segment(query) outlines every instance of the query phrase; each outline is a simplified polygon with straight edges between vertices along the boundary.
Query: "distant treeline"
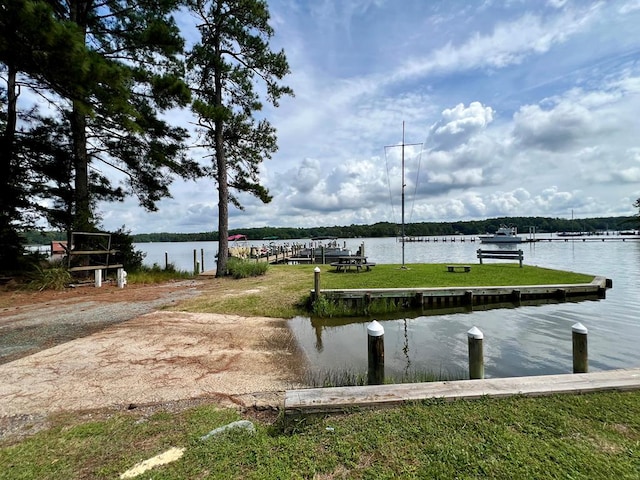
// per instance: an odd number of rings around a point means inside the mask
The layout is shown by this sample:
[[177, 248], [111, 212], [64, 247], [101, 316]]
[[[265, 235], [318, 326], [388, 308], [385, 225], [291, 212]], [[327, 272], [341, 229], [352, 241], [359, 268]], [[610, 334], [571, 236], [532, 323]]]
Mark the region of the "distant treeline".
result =
[[[590, 233], [626, 230], [640, 227], [638, 217], [630, 216], [628, 217], [606, 217], [586, 219], [570, 219], [539, 217], [502, 217], [484, 220], [457, 222], [426, 222], [405, 224], [405, 234], [409, 236], [446, 236], [459, 234], [470, 235], [495, 232], [502, 225], [514, 226], [522, 233], [527, 233], [530, 227], [535, 227], [537, 233], [566, 232], [581, 232]], [[357, 225], [305, 228], [270, 227], [235, 229], [229, 231], [230, 235], [245, 234], [249, 240], [300, 239], [319, 237], [355, 238], [380, 237], [392, 237], [401, 235], [401, 227], [396, 223], [381, 222], [370, 225]], [[150, 233], [133, 235], [134, 242], [176, 242], [199, 241], [218, 241], [218, 232], [204, 232], [202, 233]], [[64, 232], [28, 232], [24, 234], [28, 244], [45, 244], [55, 240], [63, 240], [67, 237]]]

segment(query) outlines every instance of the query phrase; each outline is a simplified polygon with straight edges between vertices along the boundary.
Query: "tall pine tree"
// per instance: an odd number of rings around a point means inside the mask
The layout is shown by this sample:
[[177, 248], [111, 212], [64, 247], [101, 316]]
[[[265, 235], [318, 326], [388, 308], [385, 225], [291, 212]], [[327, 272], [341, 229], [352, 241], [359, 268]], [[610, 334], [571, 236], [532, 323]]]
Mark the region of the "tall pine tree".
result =
[[266, 99], [276, 107], [282, 95], [293, 95], [292, 89], [279, 83], [290, 71], [284, 52], [271, 52], [269, 41], [274, 32], [269, 23], [270, 16], [266, 2], [262, 0], [188, 0], [188, 6], [197, 19], [200, 39], [191, 50], [187, 60], [193, 97], [192, 109], [197, 117], [202, 146], [210, 151], [213, 158], [209, 173], [218, 184], [218, 217], [219, 249], [217, 264], [217, 277], [227, 273], [229, 203], [242, 208], [237, 196], [230, 191], [248, 192], [267, 204], [271, 199], [269, 192], [260, 182], [259, 168], [262, 161], [271, 157], [277, 149], [275, 128], [265, 119], [254, 118], [263, 108], [257, 86], [265, 87]]

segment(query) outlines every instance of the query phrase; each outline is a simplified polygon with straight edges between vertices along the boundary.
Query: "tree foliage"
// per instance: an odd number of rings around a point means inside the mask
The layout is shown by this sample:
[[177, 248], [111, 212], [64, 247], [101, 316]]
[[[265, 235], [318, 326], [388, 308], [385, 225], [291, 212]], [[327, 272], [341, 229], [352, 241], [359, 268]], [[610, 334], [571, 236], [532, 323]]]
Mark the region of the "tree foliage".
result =
[[200, 135], [200, 146], [210, 151], [213, 162], [206, 172], [217, 182], [219, 209], [218, 229], [220, 237], [217, 274], [225, 276], [228, 251], [228, 203], [243, 208], [235, 192], [248, 192], [267, 204], [271, 199], [268, 190], [260, 184], [259, 169], [262, 161], [270, 158], [277, 149], [275, 128], [265, 119], [255, 118], [263, 107], [258, 85], [262, 86], [265, 99], [276, 107], [282, 95], [293, 95], [292, 89], [279, 83], [290, 71], [284, 52], [271, 52], [269, 41], [274, 32], [269, 23], [270, 16], [266, 2], [261, 0], [190, 0], [187, 5], [197, 18], [200, 38], [188, 54], [187, 65], [191, 73], [189, 78], [194, 97], [192, 109], [196, 116]]
[[[98, 227], [100, 215], [97, 209], [100, 202], [122, 200], [128, 193], [137, 196], [141, 205], [149, 210], [155, 210], [159, 199], [170, 196], [169, 187], [174, 177], [193, 178], [201, 174], [198, 164], [185, 155], [184, 143], [188, 133], [182, 126], [173, 126], [160, 116], [170, 108], [187, 106], [191, 94], [185, 83], [182, 59], [184, 41], [172, 15], [182, 2], [178, 0], [104, 0], [0, 0], [0, 70], [6, 82], [2, 98], [0, 161], [0, 248], [20, 244], [20, 231], [28, 227], [34, 213], [42, 215], [55, 227], [91, 231]], [[21, 112], [18, 97], [26, 91], [44, 100], [47, 112]], [[20, 253], [12, 250], [9, 255], [14, 258]]]

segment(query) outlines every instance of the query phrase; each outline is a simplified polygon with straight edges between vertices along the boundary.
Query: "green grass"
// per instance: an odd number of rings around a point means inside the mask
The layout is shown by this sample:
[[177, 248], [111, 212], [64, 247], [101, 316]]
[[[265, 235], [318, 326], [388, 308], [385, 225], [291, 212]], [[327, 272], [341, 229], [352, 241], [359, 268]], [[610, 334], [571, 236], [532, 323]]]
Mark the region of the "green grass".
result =
[[194, 277], [193, 272], [182, 271], [176, 270], [172, 264], [169, 264], [168, 268], [161, 268], [159, 265], [155, 264], [151, 267], [144, 266], [139, 269], [127, 273], [127, 282], [131, 284], [155, 284], [180, 279], [189, 279]]
[[368, 272], [364, 271], [358, 273], [354, 271], [342, 272], [336, 272], [332, 267], [321, 266], [321, 289], [342, 289], [420, 287], [486, 286], [588, 283], [593, 279], [594, 275], [589, 275], [524, 265], [521, 269], [517, 263], [495, 264], [471, 265], [471, 272], [465, 273], [458, 272], [452, 273], [447, 271], [446, 264], [421, 264], [409, 265], [407, 270], [401, 269], [399, 265], [378, 265]]
[[[321, 268], [321, 289], [379, 288], [392, 287], [433, 287], [511, 285], [562, 284], [590, 282], [594, 276], [530, 266], [519, 267], [517, 263], [473, 265], [470, 273], [447, 273], [445, 264], [423, 264], [409, 265], [409, 270], [401, 270], [399, 265], [378, 265], [370, 271], [337, 273], [328, 265], [271, 265], [264, 275], [239, 279], [225, 278], [216, 280], [212, 292], [182, 303], [173, 309], [197, 313], [216, 313], [287, 318], [309, 314], [309, 293], [314, 287], [314, 268]], [[332, 315], [338, 314], [332, 310]]]
[[237, 431], [203, 442], [198, 438], [211, 430], [240, 418], [238, 412], [205, 406], [174, 414], [158, 413], [143, 421], [131, 413], [121, 413], [103, 421], [94, 421], [77, 425], [62, 422], [56, 427], [16, 444], [0, 447], [0, 479], [114, 479], [137, 463], [173, 447], [187, 447], [183, 458], [168, 465], [158, 467], [137, 478], [172, 479], [218, 478], [223, 479], [305, 478], [329, 479], [346, 478], [437, 478], [636, 479], [640, 470], [640, 392], [553, 396], [541, 398], [518, 397], [449, 402], [434, 400], [376, 411], [357, 411], [342, 415], [305, 417], [275, 424], [257, 423], [255, 436]]

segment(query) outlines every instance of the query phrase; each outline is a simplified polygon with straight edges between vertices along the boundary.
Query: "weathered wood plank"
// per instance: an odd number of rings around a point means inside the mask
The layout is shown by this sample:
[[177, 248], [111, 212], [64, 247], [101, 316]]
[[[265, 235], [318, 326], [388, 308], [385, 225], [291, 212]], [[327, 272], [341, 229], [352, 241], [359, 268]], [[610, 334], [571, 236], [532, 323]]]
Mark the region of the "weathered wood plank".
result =
[[123, 268], [123, 264], [113, 264], [109, 265], [97, 265], [85, 266], [81, 266], [71, 267], [67, 270], [71, 272], [76, 271], [88, 271], [103, 270], [112, 269]]
[[450, 400], [461, 399], [477, 399], [485, 396], [502, 397], [515, 395], [540, 396], [564, 393], [581, 393], [611, 390], [640, 390], [640, 368], [580, 374], [567, 374], [476, 380], [470, 380], [372, 386], [300, 389], [286, 391], [284, 404], [285, 414], [308, 413], [316, 413], [347, 410], [354, 407], [365, 408], [373, 408], [399, 405], [403, 403], [434, 398]]

